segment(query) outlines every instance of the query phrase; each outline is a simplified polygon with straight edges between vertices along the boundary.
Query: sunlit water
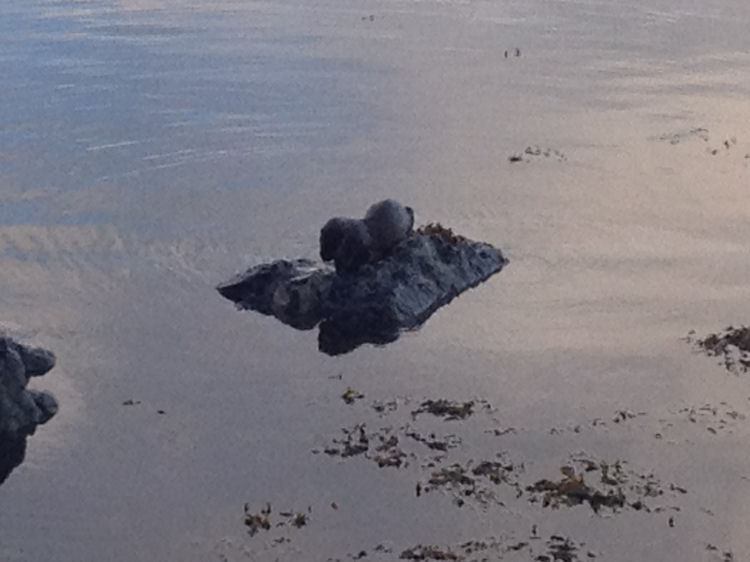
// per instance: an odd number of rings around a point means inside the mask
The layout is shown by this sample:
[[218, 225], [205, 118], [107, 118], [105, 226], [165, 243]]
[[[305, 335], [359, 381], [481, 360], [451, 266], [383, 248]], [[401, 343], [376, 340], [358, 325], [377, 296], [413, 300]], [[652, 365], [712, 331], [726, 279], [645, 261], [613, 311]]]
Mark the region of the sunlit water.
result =
[[[447, 545], [504, 531], [565, 533], [610, 560], [713, 560], [708, 543], [750, 558], [748, 422], [716, 435], [689, 421], [671, 440], [653, 438], [681, 407], [726, 401], [741, 414], [750, 413], [750, 382], [728, 374], [680, 340], [691, 328], [703, 333], [749, 320], [750, 156], [750, 7], [740, 1], [449, 1], [285, 2], [124, 0], [117, 2], [4, 0], [0, 13], [0, 328], [57, 353], [59, 366], [34, 385], [57, 394], [61, 412], [29, 440], [26, 460], [0, 488], [0, 560], [326, 560], [389, 543], [396, 552], [420, 542]], [[367, 346], [336, 359], [317, 353], [316, 333], [295, 331], [269, 318], [235, 310], [213, 287], [246, 266], [276, 257], [316, 256], [317, 229], [331, 215], [361, 215], [370, 203], [389, 195], [413, 206], [420, 222], [439, 220], [463, 234], [499, 245], [512, 261], [503, 272], [438, 312], [423, 328], [382, 349]], [[485, 510], [455, 507], [447, 495], [414, 498], [414, 473], [316, 455], [342, 428], [372, 418], [369, 401], [397, 397], [489, 400], [500, 423], [520, 430], [512, 439], [465, 439], [466, 459], [506, 450], [523, 459], [530, 474], [554, 471], [575, 451], [622, 459], [690, 491], [671, 528], [666, 514], [629, 513], [594, 518], [586, 507], [553, 511], [519, 500]], [[313, 510], [310, 523], [277, 546], [268, 535], [248, 536], [242, 520], [243, 504]], [[648, 414], [625, 427], [550, 436], [549, 429], [611, 419], [620, 408]], [[366, 395], [365, 400], [348, 407], [339, 397], [349, 385]], [[543, 153], [510, 163], [509, 157], [537, 145]]]

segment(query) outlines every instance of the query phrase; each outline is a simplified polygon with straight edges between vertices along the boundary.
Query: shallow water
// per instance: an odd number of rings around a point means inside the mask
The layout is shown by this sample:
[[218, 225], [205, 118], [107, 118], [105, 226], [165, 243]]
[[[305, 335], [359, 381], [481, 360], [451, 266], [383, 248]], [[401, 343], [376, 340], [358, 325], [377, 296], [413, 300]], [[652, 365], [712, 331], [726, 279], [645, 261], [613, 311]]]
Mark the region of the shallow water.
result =
[[[566, 534], [609, 560], [714, 560], [730, 549], [738, 561], [750, 557], [745, 524], [750, 495], [749, 423], [739, 418], [715, 434], [679, 413], [681, 408], [725, 401], [739, 414], [750, 414], [750, 386], [680, 341], [691, 328], [701, 334], [746, 321], [750, 314], [747, 258], [750, 90], [750, 8], [737, 1], [467, 1], [267, 2], [122, 0], [117, 2], [5, 0], [0, 15], [0, 328], [56, 352], [59, 366], [34, 385], [54, 392], [61, 412], [29, 439], [25, 460], [0, 488], [0, 560], [325, 560], [391, 543], [395, 554], [418, 543], [448, 545], [501, 533]], [[332, 214], [356, 215], [386, 195], [410, 203], [421, 222], [439, 220], [463, 234], [500, 245], [512, 262], [501, 274], [437, 312], [423, 328], [384, 348], [364, 347], [336, 359], [317, 353], [316, 332], [297, 332], [267, 317], [236, 311], [213, 287], [248, 265], [279, 256], [315, 256], [318, 227]], [[447, 493], [414, 498], [414, 483], [426, 477], [416, 461], [404, 471], [315, 453], [358, 421], [400, 425], [422, 398], [487, 399], [497, 412], [434, 426], [465, 438], [458, 457], [480, 459], [504, 450], [527, 465], [524, 481], [553, 476], [573, 452], [618, 459], [688, 489], [670, 528], [667, 514], [627, 511], [602, 518], [583, 506], [551, 510], [511, 497], [505, 507], [455, 506]], [[308, 526], [248, 536], [242, 519], [245, 501], [257, 512], [269, 501], [276, 510], [313, 508]], [[404, 396], [394, 414], [377, 419], [369, 403]], [[516, 427], [517, 434], [495, 438], [483, 431], [495, 424]], [[349, 385], [367, 396], [349, 407], [339, 398]], [[610, 420], [621, 408], [646, 414], [617, 425]]]

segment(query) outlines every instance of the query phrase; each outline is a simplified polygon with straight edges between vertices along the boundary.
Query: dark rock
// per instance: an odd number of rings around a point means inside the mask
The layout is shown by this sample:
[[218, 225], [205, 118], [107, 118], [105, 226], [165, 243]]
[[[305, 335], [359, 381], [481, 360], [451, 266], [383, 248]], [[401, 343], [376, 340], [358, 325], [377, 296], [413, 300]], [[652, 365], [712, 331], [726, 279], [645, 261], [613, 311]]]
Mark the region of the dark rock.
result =
[[4, 436], [0, 435], [0, 485], [4, 482], [13, 470], [24, 461], [27, 441], [27, 436]]
[[46, 392], [26, 389], [30, 377], [43, 375], [54, 366], [55, 356], [51, 352], [37, 348], [31, 348], [18, 343], [6, 336], [0, 336], [0, 485], [4, 482], [14, 468], [21, 464], [25, 456], [27, 437], [33, 434], [37, 426], [46, 422], [57, 412], [58, 406], [54, 397]]
[[44, 375], [54, 367], [56, 359], [54, 354], [47, 350], [40, 348], [30, 348], [19, 344], [18, 351], [25, 367], [27, 376], [32, 377]]
[[327, 266], [305, 259], [279, 260], [253, 267], [217, 287], [220, 294], [226, 298], [235, 302], [240, 308], [254, 310], [263, 314], [275, 316], [283, 322], [299, 329], [311, 329], [319, 323], [322, 315], [321, 304], [332, 283], [334, 270]]
[[39, 420], [38, 423], [41, 424], [45, 423], [57, 413], [58, 409], [58, 404], [53, 395], [46, 391], [28, 390], [40, 412]]
[[40, 375], [46, 372], [54, 365], [55, 359], [51, 352], [35, 348], [30, 348], [18, 343], [7, 337], [0, 336], [0, 435], [10, 439], [33, 433], [36, 426], [49, 420], [57, 411], [57, 402], [51, 394], [45, 392], [25, 389], [30, 377]]
[[332, 268], [305, 259], [281, 260], [256, 266], [216, 288], [220, 293], [241, 307], [277, 317], [281, 321], [299, 329], [309, 329], [320, 323], [319, 349], [332, 355], [350, 351], [363, 343], [385, 344], [396, 339], [401, 331], [418, 327], [436, 310], [464, 291], [480, 283], [502, 269], [507, 262], [500, 250], [486, 243], [470, 241], [436, 225], [431, 225], [431, 230], [410, 236], [400, 243], [381, 261], [364, 265], [355, 271], [336, 273]]

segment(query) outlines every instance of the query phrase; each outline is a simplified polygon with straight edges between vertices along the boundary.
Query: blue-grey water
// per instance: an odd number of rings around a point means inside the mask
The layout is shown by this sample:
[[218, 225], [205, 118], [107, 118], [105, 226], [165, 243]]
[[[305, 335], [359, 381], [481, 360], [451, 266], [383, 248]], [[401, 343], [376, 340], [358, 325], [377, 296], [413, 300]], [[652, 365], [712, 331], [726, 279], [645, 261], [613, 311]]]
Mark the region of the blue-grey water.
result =
[[[418, 543], [448, 545], [501, 533], [565, 534], [609, 561], [690, 560], [749, 560], [750, 453], [750, 383], [696, 353], [681, 339], [691, 328], [702, 334], [750, 320], [750, 151], [750, 5], [736, 0], [443, 0], [289, 1], [195, 0], [4, 0], [0, 4], [0, 329], [57, 353], [58, 367], [32, 385], [55, 393], [61, 411], [29, 440], [25, 460], [0, 488], [0, 561], [163, 560], [327, 560], [388, 544], [395, 554]], [[266, 317], [236, 310], [213, 287], [244, 267], [277, 257], [316, 256], [319, 226], [331, 215], [361, 215], [370, 203], [390, 195], [415, 207], [418, 222], [441, 221], [460, 233], [501, 246], [512, 262], [502, 273], [439, 311], [420, 329], [383, 348], [367, 346], [335, 359], [319, 353], [315, 331], [299, 332]], [[594, 516], [584, 507], [548, 510], [519, 498], [501, 506], [458, 508], [447, 495], [414, 496], [418, 467], [379, 469], [371, 462], [317, 455], [345, 425], [398, 423], [372, 415], [370, 401], [394, 397], [404, 413], [424, 398], [487, 399], [496, 409], [494, 423], [518, 429], [511, 438], [489, 438], [480, 418], [460, 452], [469, 459], [507, 451], [524, 461], [528, 474], [552, 477], [572, 452], [623, 460], [688, 489], [678, 511]], [[245, 502], [253, 508], [312, 510], [309, 525], [248, 536], [242, 519]], [[726, 427], [689, 421], [679, 410], [707, 403], [734, 413]], [[348, 407], [339, 397], [349, 386], [367, 397]], [[643, 414], [623, 425], [610, 420], [623, 409]], [[591, 429], [595, 418], [608, 422], [606, 429]], [[585, 431], [549, 432], [582, 425]]]

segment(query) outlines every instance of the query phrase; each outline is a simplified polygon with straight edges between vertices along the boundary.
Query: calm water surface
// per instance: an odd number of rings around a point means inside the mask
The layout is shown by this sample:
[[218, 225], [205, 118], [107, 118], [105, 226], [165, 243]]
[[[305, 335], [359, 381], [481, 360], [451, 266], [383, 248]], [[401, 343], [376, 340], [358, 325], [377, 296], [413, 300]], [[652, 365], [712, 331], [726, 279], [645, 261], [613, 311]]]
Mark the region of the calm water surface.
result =
[[[503, 532], [564, 533], [611, 560], [720, 560], [708, 543], [750, 559], [749, 421], [715, 435], [700, 424], [679, 424], [680, 408], [725, 401], [740, 414], [750, 414], [750, 381], [729, 375], [679, 340], [692, 328], [703, 334], [750, 318], [750, 205], [750, 7], [741, 1], [547, 0], [212, 1], [184, 0], [59, 1], [3, 0], [0, 17], [0, 328], [56, 352], [59, 365], [35, 386], [53, 391], [62, 405], [58, 415], [29, 440], [26, 460], [0, 488], [0, 560], [324, 560], [390, 543], [396, 553], [419, 542], [446, 545]], [[360, 215], [370, 203], [388, 195], [410, 203], [422, 222], [438, 220], [469, 236], [498, 244], [512, 261], [500, 275], [438, 312], [419, 330], [384, 348], [364, 347], [336, 359], [317, 353], [316, 332], [297, 332], [269, 318], [235, 311], [212, 287], [242, 268], [276, 256], [315, 256], [318, 227], [332, 214]], [[671, 528], [666, 513], [592, 517], [588, 508], [545, 510], [522, 499], [489, 508], [456, 507], [445, 494], [414, 498], [415, 472], [380, 469], [362, 459], [340, 460], [311, 452], [326, 446], [342, 427], [373, 418], [369, 402], [394, 397], [486, 398], [496, 409], [496, 422], [519, 430], [506, 438], [465, 438], [466, 459], [506, 449], [526, 463], [529, 474], [553, 477], [572, 452], [622, 459], [689, 490]], [[258, 510], [268, 501], [277, 509], [313, 509], [309, 526], [285, 534], [292, 542], [275, 545], [272, 535], [247, 536], [241, 515], [246, 501]], [[620, 408], [646, 413], [625, 427], [550, 435], [550, 429], [610, 419]], [[349, 385], [366, 395], [365, 400], [348, 407], [338, 398]], [[507, 158], [537, 145], [543, 153], [512, 164]], [[654, 439], [671, 421], [675, 424], [671, 439]]]

